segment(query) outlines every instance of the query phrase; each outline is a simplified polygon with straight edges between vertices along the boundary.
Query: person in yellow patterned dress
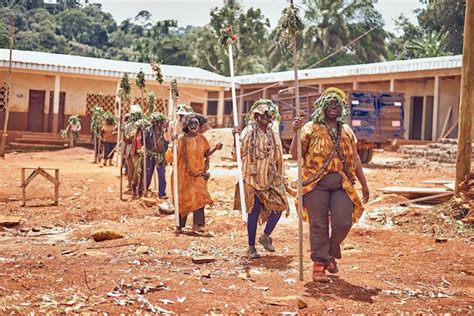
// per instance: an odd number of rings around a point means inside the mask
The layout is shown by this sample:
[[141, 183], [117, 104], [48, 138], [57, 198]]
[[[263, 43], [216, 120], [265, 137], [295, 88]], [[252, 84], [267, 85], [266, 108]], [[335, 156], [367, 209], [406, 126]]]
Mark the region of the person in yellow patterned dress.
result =
[[[310, 121], [303, 126], [301, 118], [295, 118], [293, 123], [294, 135], [290, 150], [293, 158], [297, 158], [296, 132], [301, 128], [302, 158], [302, 169], [303, 203], [309, 217], [311, 256], [313, 263], [313, 281], [324, 282], [330, 281], [325, 272], [338, 273], [336, 260], [341, 258], [341, 244], [349, 232], [353, 223], [359, 219], [363, 211], [363, 204], [369, 200], [369, 191], [357, 150], [357, 139], [349, 125], [345, 124], [348, 113], [345, 100], [345, 92], [336, 88], [328, 88], [314, 103], [315, 108]], [[354, 186], [356, 177], [362, 186], [362, 201], [359, 197]]]

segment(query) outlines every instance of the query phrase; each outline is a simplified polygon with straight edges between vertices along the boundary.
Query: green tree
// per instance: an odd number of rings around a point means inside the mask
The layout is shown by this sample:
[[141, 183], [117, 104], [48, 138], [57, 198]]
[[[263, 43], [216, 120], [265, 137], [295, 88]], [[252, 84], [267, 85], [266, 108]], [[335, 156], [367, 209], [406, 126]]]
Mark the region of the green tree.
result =
[[418, 22], [421, 28], [427, 30], [427, 34], [434, 34], [435, 38], [439, 34], [445, 40], [446, 50], [455, 54], [462, 54], [463, 50], [463, 41], [464, 23], [466, 0], [446, 0], [438, 1], [420, 0], [420, 2], [426, 5], [423, 9], [416, 10], [417, 14]]
[[338, 0], [303, 0], [305, 11], [305, 28], [303, 32], [304, 43], [301, 63], [303, 67], [311, 65], [326, 56], [340, 49], [352, 40], [374, 27], [372, 31], [358, 41], [326, 61], [321, 66], [377, 62], [389, 57], [385, 42], [388, 35], [383, 29], [383, 20], [381, 15], [374, 7], [372, 0], [356, 0], [352, 1]]
[[267, 55], [270, 44], [268, 36], [269, 30], [269, 20], [265, 18], [260, 9], [249, 8], [246, 12], [242, 7], [239, 1], [235, 0], [226, 0], [221, 8], [216, 7], [211, 12], [211, 20], [208, 26], [199, 28], [192, 31], [188, 38], [191, 45], [191, 51], [193, 64], [199, 67], [206, 69], [225, 75], [229, 75], [229, 65], [227, 61], [227, 54], [225, 49], [219, 42], [220, 30], [231, 25], [236, 35], [238, 39], [234, 46], [234, 65], [236, 74], [246, 74], [265, 71]]

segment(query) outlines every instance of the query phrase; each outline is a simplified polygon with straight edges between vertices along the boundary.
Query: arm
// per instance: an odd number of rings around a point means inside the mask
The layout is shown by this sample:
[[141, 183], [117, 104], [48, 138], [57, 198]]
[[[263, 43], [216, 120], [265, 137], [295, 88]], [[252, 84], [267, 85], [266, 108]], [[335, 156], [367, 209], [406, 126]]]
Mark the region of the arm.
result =
[[362, 187], [362, 191], [363, 195], [362, 200], [363, 203], [367, 203], [370, 197], [370, 193], [369, 190], [364, 173], [363, 172], [361, 161], [357, 150], [357, 143], [353, 143], [353, 155], [356, 167], [356, 176], [359, 182], [361, 183]]
[[214, 148], [207, 150], [205, 154], [205, 158], [208, 158], [209, 157], [218, 150], [221, 150], [223, 147], [222, 143], [218, 143]]
[[[297, 156], [297, 131], [302, 128], [302, 121], [300, 118], [296, 118], [293, 122], [293, 131], [294, 131], [292, 140], [290, 148], [290, 152], [292, 156], [292, 157], [295, 161], [298, 157]], [[308, 146], [302, 143], [302, 156], [304, 156], [308, 150]]]

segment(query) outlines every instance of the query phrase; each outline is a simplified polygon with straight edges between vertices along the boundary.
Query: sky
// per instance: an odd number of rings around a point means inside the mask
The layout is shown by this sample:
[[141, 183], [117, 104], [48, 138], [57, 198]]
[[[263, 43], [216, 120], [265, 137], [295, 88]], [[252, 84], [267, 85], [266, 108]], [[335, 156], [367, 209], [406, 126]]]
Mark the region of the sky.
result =
[[[154, 21], [169, 19], [173, 19], [177, 20], [179, 26], [193, 25], [194, 26], [201, 26], [207, 24], [210, 19], [209, 13], [211, 9], [217, 6], [222, 6], [224, 0], [90, 0], [89, 3], [101, 3], [104, 11], [111, 13], [118, 23], [128, 18], [133, 18], [140, 10], [146, 10], [150, 12]], [[416, 22], [416, 18], [412, 11], [422, 6], [418, 0], [373, 0], [376, 2], [375, 6], [384, 18], [386, 30], [395, 32], [395, 27], [394, 20], [402, 13], [406, 15], [412, 22]], [[240, 0], [245, 7], [257, 7], [261, 9], [263, 13], [270, 21], [271, 27], [275, 27], [281, 14], [281, 10], [288, 5], [288, 0]], [[301, 4], [302, 0], [294, 0], [296, 5]]]

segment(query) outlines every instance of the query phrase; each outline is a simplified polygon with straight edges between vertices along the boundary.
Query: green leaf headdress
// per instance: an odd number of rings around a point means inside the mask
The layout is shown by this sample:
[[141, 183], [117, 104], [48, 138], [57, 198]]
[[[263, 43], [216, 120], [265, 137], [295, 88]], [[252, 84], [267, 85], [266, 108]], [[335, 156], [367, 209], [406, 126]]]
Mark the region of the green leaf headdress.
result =
[[255, 120], [255, 113], [264, 114], [266, 111], [271, 117], [273, 122], [273, 120], [281, 121], [279, 120], [281, 119], [277, 105], [274, 104], [272, 100], [268, 99], [260, 99], [254, 103], [250, 110], [247, 114], [246, 117], [246, 122]]
[[330, 101], [335, 100], [341, 107], [341, 113], [337, 120], [340, 123], [344, 124], [349, 114], [348, 110], [346, 106], [347, 105], [345, 92], [337, 88], [331, 87], [326, 89], [320, 97], [313, 103], [314, 111], [311, 116], [311, 120], [315, 123], [319, 124], [323, 124], [325, 120], [325, 111], [328, 107]]
[[75, 115], [71, 115], [69, 118], [69, 122], [73, 124], [75, 124], [80, 121], [80, 119], [78, 115], [76, 113]]
[[150, 116], [150, 121], [151, 123], [156, 122], [166, 121], [167, 119], [165, 115], [161, 113], [157, 112], [153, 112]]

